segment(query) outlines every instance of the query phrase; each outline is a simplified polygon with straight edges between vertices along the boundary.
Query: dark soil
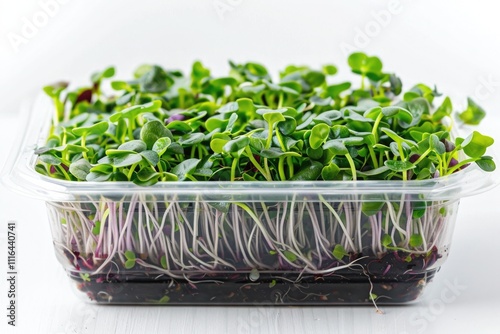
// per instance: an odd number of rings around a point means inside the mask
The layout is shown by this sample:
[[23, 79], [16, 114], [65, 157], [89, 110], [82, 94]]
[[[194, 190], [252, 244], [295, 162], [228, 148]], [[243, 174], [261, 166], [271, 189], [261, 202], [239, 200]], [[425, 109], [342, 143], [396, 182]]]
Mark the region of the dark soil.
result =
[[[440, 267], [429, 269], [440, 256], [434, 248], [427, 256], [417, 256], [397, 251], [386, 253], [382, 257], [368, 256], [357, 261], [361, 266], [340, 270], [328, 275], [301, 275], [288, 269], [272, 273], [261, 273], [258, 278], [253, 277], [251, 281], [248, 271], [225, 272], [218, 274], [201, 274], [189, 273], [189, 279], [174, 279], [150, 269], [139, 267], [129, 271], [122, 269], [119, 274], [109, 272], [88, 277], [85, 281], [80, 275], [81, 271], [74, 271], [69, 273], [80, 291], [92, 301], [100, 303], [125, 304], [139, 304], [232, 305], [317, 305], [352, 304], [372, 304], [370, 292], [378, 304], [398, 304], [410, 302], [418, 298], [426, 284], [431, 280]], [[350, 255], [351, 261], [364, 255]]]

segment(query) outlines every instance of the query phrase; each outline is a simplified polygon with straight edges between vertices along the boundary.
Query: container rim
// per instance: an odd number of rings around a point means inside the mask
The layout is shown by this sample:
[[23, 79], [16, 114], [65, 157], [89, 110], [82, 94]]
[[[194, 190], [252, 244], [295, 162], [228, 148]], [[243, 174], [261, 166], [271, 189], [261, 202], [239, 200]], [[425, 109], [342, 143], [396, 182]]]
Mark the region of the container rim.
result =
[[396, 195], [400, 194], [415, 195], [415, 200], [450, 200], [470, 196], [484, 192], [500, 184], [500, 171], [484, 172], [475, 164], [451, 175], [433, 179], [402, 181], [396, 180], [386, 181], [382, 180], [334, 181], [241, 181], [159, 182], [153, 186], [143, 187], [127, 181], [123, 182], [112, 181], [100, 182], [80, 182], [54, 179], [37, 173], [34, 168], [36, 157], [34, 150], [45, 143], [45, 138], [49, 128], [53, 109], [50, 99], [40, 94], [32, 104], [24, 104], [20, 116], [20, 125], [28, 124], [20, 134], [17, 147], [13, 147], [2, 174], [1, 180], [9, 189], [27, 196], [48, 201], [80, 201], [83, 196], [91, 197], [112, 196], [130, 196], [136, 194], [191, 196], [195, 195], [220, 196], [265, 196], [275, 198], [300, 194], [346, 197], [356, 195], [368, 195], [387, 194]]

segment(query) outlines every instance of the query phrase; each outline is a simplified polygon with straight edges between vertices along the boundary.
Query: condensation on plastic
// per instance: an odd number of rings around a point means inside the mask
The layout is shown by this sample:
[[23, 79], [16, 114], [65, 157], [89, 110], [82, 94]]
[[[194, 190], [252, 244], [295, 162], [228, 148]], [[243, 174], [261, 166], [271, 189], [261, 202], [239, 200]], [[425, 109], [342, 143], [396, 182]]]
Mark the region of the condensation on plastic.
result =
[[53, 107], [46, 99], [40, 98], [28, 118], [30, 123], [3, 181], [16, 191], [46, 201], [57, 257], [85, 299], [105, 303], [236, 304], [361, 304], [373, 302], [398, 304], [416, 300], [448, 256], [460, 198], [488, 190], [499, 182], [497, 173], [485, 173], [473, 165], [451, 176], [422, 181], [353, 181], [263, 182], [165, 182], [149, 187], [140, 187], [127, 182], [75, 182], [56, 180], [38, 174], [34, 169], [36, 147], [44, 145]]

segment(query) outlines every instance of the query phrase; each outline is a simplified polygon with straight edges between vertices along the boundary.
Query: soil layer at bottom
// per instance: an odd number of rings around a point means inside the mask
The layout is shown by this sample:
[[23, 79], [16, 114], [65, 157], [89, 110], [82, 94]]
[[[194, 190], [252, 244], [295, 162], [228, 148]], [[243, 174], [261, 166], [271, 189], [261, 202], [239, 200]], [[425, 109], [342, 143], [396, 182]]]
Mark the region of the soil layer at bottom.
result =
[[369, 277], [358, 272], [345, 275], [317, 276], [303, 276], [299, 278], [299, 274], [261, 274], [258, 279], [251, 280], [248, 274], [241, 273], [212, 275], [203, 279], [190, 280], [174, 279], [161, 275], [156, 277], [150, 274], [130, 273], [122, 275], [100, 275], [84, 280], [76, 273], [70, 273], [70, 277], [74, 280], [78, 290], [85, 294], [90, 300], [99, 303], [124, 304], [227, 305], [328, 305], [355, 304], [372, 304], [373, 297], [377, 304], [400, 304], [410, 302], [418, 298], [426, 284], [431, 281], [438, 268], [423, 273], [402, 275], [394, 277]]

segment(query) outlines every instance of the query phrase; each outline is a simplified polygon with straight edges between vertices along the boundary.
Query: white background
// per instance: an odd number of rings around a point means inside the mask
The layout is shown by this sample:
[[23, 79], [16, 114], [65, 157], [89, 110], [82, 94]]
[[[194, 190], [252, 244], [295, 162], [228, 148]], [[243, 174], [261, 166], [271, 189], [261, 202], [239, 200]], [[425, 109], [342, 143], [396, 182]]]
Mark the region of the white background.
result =
[[[217, 74], [224, 74], [229, 59], [242, 62], [252, 60], [264, 63], [275, 73], [289, 63], [316, 65], [331, 63], [338, 65], [342, 76], [349, 76], [345, 60], [350, 47], [380, 56], [386, 68], [402, 77], [406, 88], [421, 81], [438, 86], [439, 90], [454, 98], [456, 110], [463, 108], [467, 96], [471, 96], [490, 113], [479, 130], [494, 136], [500, 144], [500, 22], [495, 1], [414, 1], [252, 0], [130, 1], [65, 0], [48, 7], [49, 15], [43, 15], [44, 6], [33, 0], [0, 0], [0, 167], [14, 142], [15, 135], [24, 129], [17, 119], [20, 104], [36, 96], [42, 85], [60, 80], [83, 82], [94, 71], [112, 64], [118, 66], [118, 76], [126, 76], [140, 63], [157, 63], [167, 67], [188, 70], [193, 60], [200, 59]], [[14, 329], [7, 327], [5, 269], [0, 274], [0, 328], [7, 328], [8, 333], [195, 333], [308, 333], [425, 333], [457, 332], [500, 333], [500, 300], [498, 255], [500, 251], [499, 188], [485, 194], [463, 200], [450, 256], [421, 302], [405, 307], [384, 307], [385, 315], [377, 315], [372, 307], [304, 307], [298, 308], [198, 307], [98, 307], [80, 302], [73, 294], [63, 271], [53, 255], [50, 232], [43, 203], [21, 197], [3, 188], [0, 194], [1, 268], [5, 268], [6, 257], [5, 231], [7, 220], [18, 221], [19, 280], [18, 326]], [[452, 292], [453, 302], [441, 296], [442, 291]], [[458, 289], [451, 290], [449, 285], [458, 285]]]

